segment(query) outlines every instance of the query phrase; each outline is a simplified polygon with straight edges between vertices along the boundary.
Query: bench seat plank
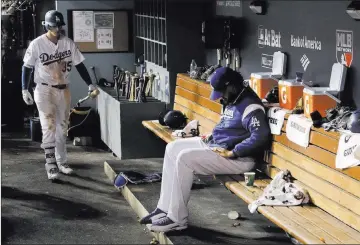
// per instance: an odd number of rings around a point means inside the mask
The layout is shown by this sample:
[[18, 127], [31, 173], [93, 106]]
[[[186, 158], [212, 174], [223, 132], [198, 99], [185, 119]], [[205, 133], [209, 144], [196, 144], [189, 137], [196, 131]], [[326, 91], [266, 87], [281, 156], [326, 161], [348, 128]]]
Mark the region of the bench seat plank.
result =
[[360, 180], [360, 167], [354, 167], [347, 169], [342, 170], [335, 167], [335, 163], [336, 155], [330, 152], [326, 151], [325, 151], [319, 147], [314, 145], [310, 145], [306, 148], [300, 146], [288, 140], [285, 134], [281, 134], [283, 135], [274, 135], [273, 137], [275, 141], [280, 143], [291, 149], [296, 151], [313, 159], [338, 171], [351, 177], [357, 180]]
[[157, 136], [162, 139], [167, 143], [171, 143], [169, 142], [173, 141], [173, 137], [167, 132], [164, 129], [160, 123], [156, 120], [157, 121], [144, 121], [142, 122], [143, 126], [150, 130], [151, 131]]
[[311, 135], [310, 133], [310, 142], [314, 145], [316, 145], [322, 148], [335, 154], [337, 153], [339, 142], [337, 139], [329, 137], [323, 134], [319, 133], [315, 131], [312, 131]]
[[[185, 73], [178, 73], [178, 76], [176, 77], [180, 78], [179, 80], [183, 79], [184, 80], [189, 81], [193, 83], [196, 83], [197, 85], [202, 87], [202, 88], [211, 92], [212, 90], [211, 85], [209, 83], [202, 80], [195, 79], [189, 78], [191, 77], [187, 74]], [[177, 83], [178, 85], [178, 80]]]
[[189, 91], [183, 88], [177, 86], [176, 89], [176, 95], [180, 95], [180, 96], [196, 103], [215, 112], [219, 114], [221, 113], [222, 108], [221, 104], [217, 103], [213, 101], [208, 98], [203, 97], [199, 95]]
[[360, 182], [338, 171], [312, 159], [306, 156], [288, 148], [280, 143], [274, 141], [271, 148], [271, 151], [285, 160], [291, 162], [298, 167], [311, 173], [316, 173], [316, 176], [321, 178], [358, 197], [360, 197]]
[[[307, 209], [305, 207], [315, 208], [319, 210], [327, 216], [330, 216], [326, 212], [317, 207], [312, 204], [307, 204], [299, 206], [289, 206], [288, 209], [284, 209], [280, 207], [280, 211], [285, 215], [294, 218], [297, 223], [306, 228], [310, 232], [316, 236], [325, 243], [330, 244], [343, 244], [345, 243], [350, 244], [357, 241], [347, 235], [340, 232], [339, 235], [341, 236], [336, 236], [335, 233], [329, 232], [333, 229], [331, 224], [324, 221], [314, 215]], [[269, 179], [265, 179], [261, 181], [266, 185], [270, 184], [271, 180]], [[344, 223], [343, 226], [347, 226]], [[291, 210], [291, 212], [287, 211], [288, 210]], [[286, 212], [282, 211], [286, 210]]]
[[[332, 227], [332, 224], [325, 221], [311, 213], [309, 209], [305, 209], [305, 207], [311, 207], [312, 210], [317, 209], [319, 213], [323, 213], [322, 217], [333, 217], [327, 213], [314, 205], [310, 205], [296, 206], [283, 207], [279, 206], [274, 206], [274, 208], [285, 216], [290, 217], [300, 226], [305, 228], [309, 232], [316, 236], [319, 240], [324, 241], [328, 244], [350, 244], [357, 243], [357, 240], [349, 235], [343, 233], [338, 231], [334, 233], [326, 228]], [[249, 191], [253, 193], [257, 198], [263, 193], [263, 189], [271, 182], [271, 179], [257, 179], [255, 182], [254, 187], [250, 187], [246, 186], [242, 176], [236, 175], [230, 175], [231, 178], [236, 181]], [[342, 227], [349, 230], [349, 227], [342, 222]], [[359, 237], [360, 233], [354, 233], [355, 237]], [[350, 229], [354, 232], [356, 230]]]
[[[316, 191], [312, 188], [312, 184], [306, 185], [300, 181], [296, 180], [293, 182], [300, 187], [308, 191], [311, 198], [311, 202], [316, 206], [320, 208], [328, 213], [332, 215], [339, 220], [343, 222], [343, 224], [351, 227], [358, 231], [360, 231], [360, 216], [352, 212], [348, 209], [342, 206], [330, 199], [323, 195], [323, 194]], [[267, 175], [273, 179], [280, 170], [274, 166], [268, 165], [264, 169], [260, 169]]]
[[[291, 207], [291, 210], [302, 216], [304, 218], [308, 220], [318, 227], [322, 228], [323, 230], [333, 237], [340, 241], [341, 244], [356, 244], [360, 242], [358, 241], [337, 228], [334, 227], [333, 224], [328, 222], [329, 221], [324, 220], [310, 211], [309, 209], [306, 209], [305, 204], [303, 207], [299, 206], [297, 206]], [[324, 236], [324, 238], [327, 243], [328, 241]], [[311, 208], [315, 208], [312, 206], [308, 207]], [[327, 216], [329, 216], [328, 213]]]
[[177, 79], [177, 84], [178, 86], [183, 88], [200, 95], [206, 98], [209, 98], [212, 91], [211, 87], [203, 82], [199, 81], [195, 81], [191, 79], [186, 79], [182, 77], [179, 77], [178, 81]]
[[[256, 210], [259, 212], [271, 221], [287, 232], [292, 236], [302, 243], [309, 244], [318, 244], [322, 243], [318, 238], [299, 225], [290, 218], [292, 217], [287, 217], [273, 207], [269, 206], [261, 206]], [[259, 196], [257, 192], [255, 187], [246, 187], [230, 177], [221, 175], [215, 177], [223, 182], [226, 187], [236, 195], [242, 199], [247, 203], [250, 203], [256, 200]], [[262, 180], [255, 180], [255, 185], [259, 182]]]
[[312, 234], [320, 240], [318, 241], [328, 244], [341, 244], [341, 241], [335, 238], [319, 227], [307, 219], [297, 213], [293, 211], [291, 207], [274, 207], [275, 209], [285, 216], [291, 218], [293, 222], [297, 223], [300, 227], [302, 227], [311, 234]]
[[176, 104], [179, 104], [188, 109], [198, 114], [202, 115], [206, 118], [214, 122], [214, 123], [218, 123], [220, 120], [220, 114], [219, 114], [208, 109], [199, 105], [194, 102], [184, 98], [180, 96], [176, 96], [175, 101]]
[[334, 217], [316, 207], [310, 206], [304, 206], [304, 208], [311, 212], [314, 216], [315, 215], [333, 226], [335, 230], [341, 233], [345, 234], [355, 240], [357, 241], [352, 244], [360, 244], [360, 232], [357, 231], [350, 227], [346, 225], [342, 222]]
[[[200, 132], [203, 133], [203, 131], [207, 133], [212, 131], [216, 124], [214, 122], [207, 119], [201, 115], [198, 114], [186, 108], [181, 105], [177, 104], [174, 105], [174, 110], [179, 110], [183, 112], [189, 120], [188, 121], [194, 120], [198, 120], [200, 125]], [[202, 129], [204, 130], [201, 130]]]
[[330, 183], [297, 166], [291, 162], [285, 160], [278, 155], [270, 153], [269, 162], [271, 164], [279, 169], [285, 169], [289, 170], [294, 178], [304, 183], [311, 183], [311, 187], [316, 191], [321, 193], [345, 208], [346, 207], [353, 212], [360, 215], [360, 199], [357, 197]]

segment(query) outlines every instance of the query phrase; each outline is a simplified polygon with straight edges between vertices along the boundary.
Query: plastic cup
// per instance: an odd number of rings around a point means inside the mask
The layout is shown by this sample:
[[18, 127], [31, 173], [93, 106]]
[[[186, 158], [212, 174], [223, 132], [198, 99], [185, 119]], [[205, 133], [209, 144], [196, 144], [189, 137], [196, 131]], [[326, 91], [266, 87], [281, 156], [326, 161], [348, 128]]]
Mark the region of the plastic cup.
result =
[[248, 186], [253, 186], [254, 184], [255, 176], [255, 172], [247, 172], [245, 173], [244, 174], [245, 180], [245, 184]]

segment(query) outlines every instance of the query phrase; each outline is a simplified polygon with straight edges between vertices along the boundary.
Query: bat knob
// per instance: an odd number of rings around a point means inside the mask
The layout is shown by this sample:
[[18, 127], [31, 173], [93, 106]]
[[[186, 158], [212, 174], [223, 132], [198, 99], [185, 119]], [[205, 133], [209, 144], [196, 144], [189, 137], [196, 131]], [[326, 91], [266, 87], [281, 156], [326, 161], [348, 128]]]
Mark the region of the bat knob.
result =
[[91, 98], [94, 98], [101, 92], [97, 89], [95, 89], [90, 95]]

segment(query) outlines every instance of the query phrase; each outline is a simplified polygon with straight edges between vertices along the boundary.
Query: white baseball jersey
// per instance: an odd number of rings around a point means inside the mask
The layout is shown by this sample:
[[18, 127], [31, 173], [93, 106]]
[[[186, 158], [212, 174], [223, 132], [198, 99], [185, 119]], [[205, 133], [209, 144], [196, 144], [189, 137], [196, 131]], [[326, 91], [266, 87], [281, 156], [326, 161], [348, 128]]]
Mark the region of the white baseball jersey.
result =
[[68, 84], [69, 82], [68, 77], [73, 67], [79, 64], [85, 60], [84, 56], [80, 52], [73, 40], [65, 36], [63, 36], [59, 39], [57, 44], [55, 44], [48, 39], [45, 33], [32, 41], [27, 49], [23, 59], [25, 67], [35, 67], [34, 79], [35, 83], [45, 83], [53, 85], [64, 84]]

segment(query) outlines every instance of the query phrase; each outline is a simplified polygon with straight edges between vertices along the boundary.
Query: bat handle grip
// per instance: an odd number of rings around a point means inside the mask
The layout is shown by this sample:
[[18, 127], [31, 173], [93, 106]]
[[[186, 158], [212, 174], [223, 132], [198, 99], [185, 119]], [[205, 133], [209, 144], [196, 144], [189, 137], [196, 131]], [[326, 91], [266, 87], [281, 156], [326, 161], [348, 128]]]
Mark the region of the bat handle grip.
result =
[[77, 106], [80, 106], [80, 104], [87, 100], [88, 98], [89, 100], [89, 96], [84, 97], [86, 98], [81, 99], [77, 102]]
[[93, 98], [98, 97], [96, 96], [100, 93], [98, 89], [96, 89], [90, 93], [89, 97]]

